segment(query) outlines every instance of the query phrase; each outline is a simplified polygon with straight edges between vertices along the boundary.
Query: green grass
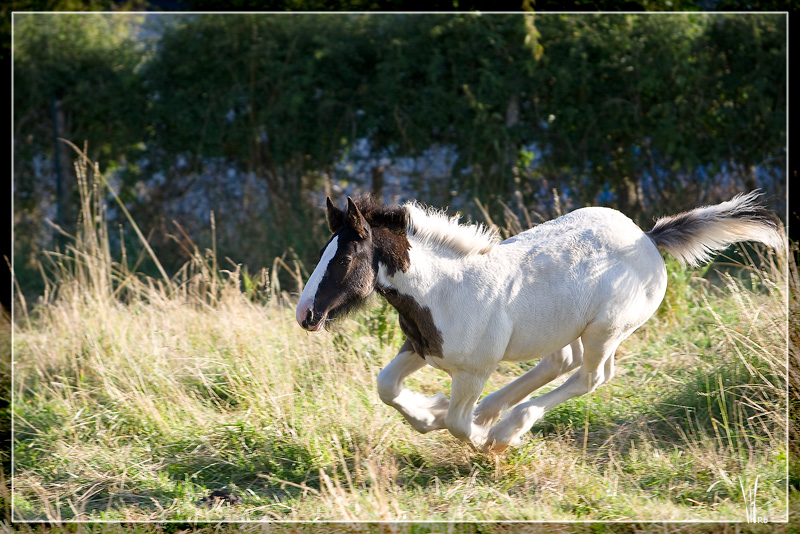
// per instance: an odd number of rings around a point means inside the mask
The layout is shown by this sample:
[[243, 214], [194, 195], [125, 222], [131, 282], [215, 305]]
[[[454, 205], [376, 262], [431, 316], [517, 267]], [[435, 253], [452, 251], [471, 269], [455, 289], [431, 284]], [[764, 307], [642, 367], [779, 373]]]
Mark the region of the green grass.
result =
[[[420, 436], [376, 395], [375, 374], [392, 359], [403, 340], [394, 311], [384, 303], [341, 324], [336, 331], [310, 335], [296, 326], [290, 297], [274, 288], [243, 286], [239, 270], [212, 273], [202, 256], [169, 282], [141, 277], [110, 258], [102, 218], [87, 218], [73, 248], [53, 257], [46, 293], [29, 313], [18, 313], [14, 325], [14, 458], [13, 519], [23, 521], [218, 521], [222, 520], [511, 521], [746, 521], [747, 504], [755, 503], [757, 516], [780, 522], [787, 515], [786, 384], [786, 287], [780, 268], [749, 269], [737, 279], [723, 275], [715, 286], [671, 263], [672, 285], [661, 311], [619, 347], [616, 378], [592, 394], [560, 405], [535, 426], [522, 446], [499, 456], [476, 453], [443, 430]], [[426, 393], [449, 392], [449, 378], [428, 367], [409, 378], [408, 386]], [[512, 380], [531, 365], [503, 363], [487, 385], [486, 393]], [[240, 503], [205, 505], [201, 499], [222, 488], [240, 497]], [[86, 208], [98, 211], [88, 187]]]

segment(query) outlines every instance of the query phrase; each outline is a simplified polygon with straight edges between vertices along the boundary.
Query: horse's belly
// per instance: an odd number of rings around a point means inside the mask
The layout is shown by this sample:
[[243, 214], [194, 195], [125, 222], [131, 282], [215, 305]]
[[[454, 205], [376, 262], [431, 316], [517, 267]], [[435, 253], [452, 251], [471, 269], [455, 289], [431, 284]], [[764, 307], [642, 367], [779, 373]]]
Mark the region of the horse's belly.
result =
[[525, 361], [539, 359], [551, 353], [564, 347], [579, 337], [586, 325], [582, 322], [572, 321], [561, 322], [557, 324], [542, 318], [536, 318], [537, 325], [530, 324], [530, 328], [518, 327], [512, 334], [502, 359], [506, 361]]

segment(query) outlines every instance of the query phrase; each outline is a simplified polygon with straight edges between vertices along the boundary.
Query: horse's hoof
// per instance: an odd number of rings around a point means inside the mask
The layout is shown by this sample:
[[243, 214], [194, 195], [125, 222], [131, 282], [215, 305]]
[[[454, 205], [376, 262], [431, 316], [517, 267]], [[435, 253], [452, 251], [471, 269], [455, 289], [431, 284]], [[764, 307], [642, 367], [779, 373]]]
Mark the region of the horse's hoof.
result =
[[504, 453], [508, 448], [510, 444], [504, 443], [499, 443], [494, 440], [490, 441], [487, 441], [484, 446], [483, 449], [484, 452], [498, 455]]

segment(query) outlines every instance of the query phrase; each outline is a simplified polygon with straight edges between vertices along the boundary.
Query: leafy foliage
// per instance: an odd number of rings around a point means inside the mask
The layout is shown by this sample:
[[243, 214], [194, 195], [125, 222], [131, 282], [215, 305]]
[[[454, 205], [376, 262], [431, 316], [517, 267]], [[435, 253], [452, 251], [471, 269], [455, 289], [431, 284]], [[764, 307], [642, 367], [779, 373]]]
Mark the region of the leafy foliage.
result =
[[[106, 168], [120, 167], [132, 175], [136, 170], [134, 163], [142, 152], [147, 123], [147, 102], [142, 79], [136, 71], [143, 53], [131, 34], [138, 17], [100, 14], [34, 14], [18, 13], [15, 20], [14, 79], [14, 183], [16, 272], [23, 278], [35, 268], [36, 257], [31, 251], [41, 242], [48, 243], [44, 222], [47, 207], [57, 203], [63, 217], [51, 217], [67, 231], [74, 229], [78, 197], [74, 174], [69, 163], [64, 162], [67, 149], [55, 136], [88, 143], [93, 157]], [[62, 184], [51, 171], [54, 161], [61, 166]], [[125, 191], [129, 198], [136, 179], [128, 181]]]
[[[205, 211], [180, 218], [190, 236], [207, 248], [212, 238], [204, 220], [213, 209], [225, 226], [221, 254], [243, 259], [254, 271], [279, 256], [311, 264], [327, 230], [315, 206], [338, 186], [381, 189], [383, 170], [435, 150], [453, 155], [453, 163], [438, 180], [409, 180], [422, 201], [470, 211], [472, 198], [480, 198], [492, 217], [515, 216], [551, 204], [555, 188], [568, 209], [587, 204], [613, 205], [644, 224], [652, 216], [722, 199], [734, 191], [760, 186], [777, 199], [782, 197], [786, 134], [786, 31], [784, 15], [634, 14], [575, 15], [385, 14], [160, 15], [153, 17], [89, 15], [20, 15], [15, 36], [15, 164], [17, 224], [29, 223], [18, 273], [34, 265], [45, 212], [55, 194], [52, 102], [57, 101], [65, 118], [60, 133], [79, 144], [87, 140], [91, 156], [105, 168], [117, 169], [118, 193], [145, 228], [156, 231], [152, 243], [165, 263], [176, 267], [184, 261], [166, 235], [172, 216], [167, 206], [201, 195], [209, 199]], [[372, 184], [342, 163], [358, 162], [372, 170]], [[232, 183], [244, 191], [235, 202], [222, 192]], [[261, 205], [250, 197], [253, 189], [265, 190]], [[514, 198], [514, 209], [497, 207]]]
[[[618, 206], [627, 214], [642, 214], [644, 205], [655, 205], [666, 212], [706, 198], [704, 192], [726, 165], [745, 166], [744, 187], [754, 188], [753, 166], [765, 160], [785, 158], [785, 130], [778, 124], [785, 119], [785, 70], [773, 61], [773, 56], [785, 57], [782, 17], [751, 17], [691, 15], [558, 17], [539, 24], [546, 51], [533, 98], [539, 109], [539, 135], [548, 151], [541, 172], [556, 180], [559, 172], [575, 177], [569, 185], [577, 188], [583, 204], [595, 201], [604, 189], [616, 196]], [[747, 65], [764, 77], [750, 76], [739, 70]], [[759, 80], [769, 80], [775, 90], [766, 90]]]
[[[15, 147], [20, 165], [29, 165], [36, 156], [52, 156], [52, 103], [59, 100], [67, 113], [64, 136], [87, 141], [97, 154], [97, 160], [104, 165], [119, 160], [137, 150], [145, 132], [147, 104], [141, 78], [135, 70], [142, 59], [142, 52], [131, 33], [139, 19], [133, 15], [115, 16], [104, 14], [17, 14], [14, 81]], [[25, 190], [33, 184], [26, 180], [18, 180], [17, 185]], [[28, 168], [23, 167], [16, 172], [24, 177]]]

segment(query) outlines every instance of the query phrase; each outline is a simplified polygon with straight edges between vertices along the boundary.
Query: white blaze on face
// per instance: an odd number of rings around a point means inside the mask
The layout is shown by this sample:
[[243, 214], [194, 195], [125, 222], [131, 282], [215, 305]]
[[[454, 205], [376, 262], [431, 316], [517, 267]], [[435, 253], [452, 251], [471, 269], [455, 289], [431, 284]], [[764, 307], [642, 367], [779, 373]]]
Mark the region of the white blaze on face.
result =
[[306, 319], [309, 310], [313, 310], [313, 307], [317, 291], [330, 262], [333, 258], [338, 250], [338, 236], [335, 236], [328, 245], [323, 254], [319, 262], [305, 286], [302, 293], [296, 309], [296, 320], [302, 327], [302, 322]]

